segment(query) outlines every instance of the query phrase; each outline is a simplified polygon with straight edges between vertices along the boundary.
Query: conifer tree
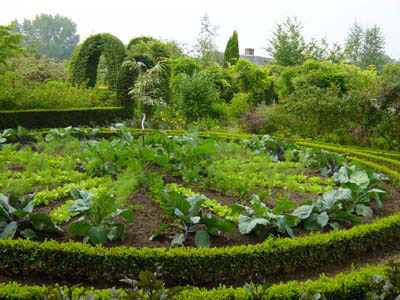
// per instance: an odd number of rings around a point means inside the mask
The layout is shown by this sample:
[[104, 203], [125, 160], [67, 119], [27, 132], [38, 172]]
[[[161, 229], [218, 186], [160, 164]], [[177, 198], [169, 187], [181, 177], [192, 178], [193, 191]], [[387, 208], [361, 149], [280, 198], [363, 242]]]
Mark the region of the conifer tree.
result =
[[237, 30], [235, 30], [232, 35], [229, 39], [224, 53], [224, 65], [226, 66], [229, 64], [236, 64], [236, 63], [240, 56], [239, 54], [238, 35], [236, 31]]

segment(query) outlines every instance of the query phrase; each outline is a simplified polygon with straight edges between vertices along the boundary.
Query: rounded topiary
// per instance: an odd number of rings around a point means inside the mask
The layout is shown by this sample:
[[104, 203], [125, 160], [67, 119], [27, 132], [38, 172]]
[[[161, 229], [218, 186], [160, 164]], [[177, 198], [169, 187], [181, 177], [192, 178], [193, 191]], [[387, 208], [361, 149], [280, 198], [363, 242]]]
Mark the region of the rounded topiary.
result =
[[101, 55], [103, 54], [106, 60], [108, 72], [108, 80], [110, 89], [115, 90], [117, 85], [118, 75], [119, 71], [126, 56], [126, 51], [123, 43], [116, 37], [110, 34], [105, 33], [93, 35], [86, 39], [74, 52], [71, 60], [70, 75], [71, 83], [75, 85], [80, 85], [86, 83], [88, 87], [93, 87], [96, 83], [98, 63]]

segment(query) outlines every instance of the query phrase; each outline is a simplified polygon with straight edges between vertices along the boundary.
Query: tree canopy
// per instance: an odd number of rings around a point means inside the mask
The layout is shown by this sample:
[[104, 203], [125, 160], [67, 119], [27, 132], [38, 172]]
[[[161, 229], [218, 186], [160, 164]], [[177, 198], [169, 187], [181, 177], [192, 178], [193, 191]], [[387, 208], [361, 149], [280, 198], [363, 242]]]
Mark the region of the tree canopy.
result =
[[305, 53], [307, 45], [302, 34], [302, 26], [296, 17], [293, 18], [289, 17], [282, 23], [277, 24], [276, 30], [273, 33], [273, 37], [269, 41], [270, 46], [266, 49], [268, 53], [272, 56], [277, 64], [284, 66], [292, 66], [302, 64], [305, 60]]
[[371, 65], [375, 65], [378, 70], [382, 69], [384, 65], [390, 61], [390, 59], [385, 52], [385, 40], [383, 35], [379, 26], [375, 25], [371, 27], [364, 28], [357, 23], [354, 23], [350, 29], [345, 42], [345, 53], [347, 61], [360, 67], [365, 68], [369, 67]]
[[4, 26], [0, 25], [0, 64], [4, 64], [8, 58], [12, 57], [16, 55], [21, 52], [20, 43], [21, 43], [22, 35], [20, 34], [14, 33], [11, 31], [15, 29], [15, 24], [9, 24], [11, 25]]
[[42, 55], [53, 58], [66, 59], [70, 58], [79, 41], [79, 36], [76, 32], [76, 25], [70, 18], [58, 15], [54, 16], [45, 14], [37, 15], [33, 20], [24, 19], [21, 24], [16, 21], [16, 32], [23, 34], [23, 46], [39, 55]]

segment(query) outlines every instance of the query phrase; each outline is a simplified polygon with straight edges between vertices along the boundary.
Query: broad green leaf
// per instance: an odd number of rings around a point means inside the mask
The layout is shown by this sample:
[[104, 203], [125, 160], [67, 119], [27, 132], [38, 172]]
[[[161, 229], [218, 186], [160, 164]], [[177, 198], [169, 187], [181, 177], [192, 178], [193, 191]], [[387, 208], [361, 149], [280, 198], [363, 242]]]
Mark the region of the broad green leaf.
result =
[[2, 231], [1, 233], [0, 231], [0, 239], [2, 239], [13, 238], [16, 232], [18, 226], [17, 222], [12, 222], [8, 224], [7, 224]]
[[302, 220], [306, 219], [310, 216], [312, 212], [314, 207], [311, 205], [304, 205], [299, 207], [291, 213], [293, 214], [292, 215], [297, 217]]
[[123, 223], [119, 222], [115, 222], [110, 228], [108, 234], [107, 233], [107, 238], [111, 241], [119, 239], [122, 241], [124, 240], [126, 229], [126, 225]]
[[357, 170], [351, 174], [349, 182], [352, 183], [356, 184], [358, 186], [362, 189], [363, 189], [367, 188], [370, 183], [370, 181], [367, 173], [363, 170]]
[[337, 201], [346, 200], [350, 199], [352, 195], [352, 191], [350, 189], [346, 188], [340, 188], [337, 190], [332, 190], [324, 193], [320, 199], [316, 201], [315, 205], [320, 208], [330, 209], [331, 208], [335, 205]]
[[84, 200], [88, 202], [96, 197], [92, 194], [82, 190], [74, 189], [72, 193], [75, 199], [80, 199]]
[[87, 200], [80, 199], [76, 200], [69, 206], [68, 211], [69, 213], [73, 213], [86, 211], [90, 209], [92, 205], [92, 204], [91, 200]]
[[234, 204], [230, 206], [231, 212], [232, 215], [236, 215], [244, 211], [245, 210], [244, 206], [238, 204]]
[[350, 214], [346, 212], [339, 212], [335, 213], [334, 219], [338, 221], [348, 221], [354, 224], [358, 224], [362, 223], [361, 219], [354, 215]]
[[50, 217], [44, 214], [30, 214], [29, 217], [30, 222], [31, 222], [35, 229], [39, 230], [43, 230], [46, 226], [51, 229], [57, 231], [62, 232], [62, 229], [55, 224], [51, 219]]
[[241, 215], [240, 215], [238, 219], [239, 230], [241, 234], [248, 234], [259, 224], [265, 226], [266, 226], [270, 223], [269, 222], [267, 219], [259, 218], [252, 218], [247, 216]]
[[96, 244], [103, 244], [107, 241], [107, 237], [108, 231], [105, 227], [101, 226], [91, 226], [91, 227], [87, 233], [87, 235], [92, 243]]
[[175, 234], [171, 242], [172, 247], [173, 246], [177, 246], [176, 245], [180, 246], [184, 243], [185, 239], [185, 237], [183, 233], [177, 233], [179, 234]]
[[218, 217], [211, 215], [205, 215], [201, 220], [207, 227], [207, 229], [210, 233], [214, 235], [218, 235], [218, 231], [220, 231], [232, 233], [234, 232], [234, 228], [233, 224], [228, 221], [219, 219]]
[[16, 217], [25, 217], [26, 215], [30, 215], [28, 214], [30, 213], [24, 210], [16, 210], [14, 211], [10, 214]]
[[380, 187], [378, 188], [374, 188], [368, 191], [367, 193], [369, 197], [374, 197], [376, 201], [377, 208], [381, 208], [383, 207], [381, 199], [381, 197], [384, 197], [388, 192], [387, 190]]
[[124, 210], [117, 209], [116, 212], [111, 216], [119, 216], [125, 219], [128, 223], [132, 223], [133, 221], [133, 210], [130, 208], [126, 209], [122, 209]]
[[209, 234], [204, 230], [200, 230], [196, 232], [195, 237], [195, 241], [196, 245], [200, 248], [204, 247], [209, 248], [211, 243]]
[[201, 207], [207, 198], [206, 198], [203, 196], [194, 196], [192, 197], [188, 197], [187, 196], [186, 201], [190, 203], [190, 207], [189, 212], [191, 216], [196, 216], [198, 215], [201, 208]]
[[295, 238], [295, 236], [291, 228], [291, 227], [295, 226], [296, 223], [298, 218], [294, 216], [286, 215], [287, 216], [280, 215], [278, 216], [277, 217], [277, 221], [278, 231], [282, 233], [288, 232], [286, 233], [288, 233], [290, 237]]
[[322, 228], [320, 224], [318, 222], [318, 218], [319, 214], [317, 213], [312, 213], [304, 222], [304, 228], [307, 230], [321, 230]]
[[334, 173], [332, 177], [333, 181], [336, 183], [344, 184], [349, 182], [350, 179], [349, 178], [346, 166], [342, 166], [339, 170], [339, 171]]
[[373, 215], [373, 211], [370, 207], [363, 204], [358, 204], [356, 207], [356, 213], [359, 215], [367, 217], [371, 217]]
[[68, 226], [67, 231], [69, 233], [77, 233], [78, 235], [83, 236], [87, 235], [88, 231], [90, 230], [91, 226], [84, 218], [85, 217], [82, 217], [77, 220], [73, 222]]
[[161, 226], [150, 236], [149, 240], [154, 240], [156, 238], [167, 229], [173, 226], [173, 224], [165, 224]]
[[29, 229], [26, 229], [22, 231], [21, 232], [22, 235], [26, 238], [33, 239], [37, 238], [37, 236], [36, 232], [31, 229], [27, 228]]
[[175, 209], [179, 209], [182, 213], [183, 215], [187, 215], [189, 214], [190, 204], [185, 198], [185, 197], [178, 193], [174, 191], [166, 191], [164, 194], [167, 202], [169, 206]]
[[327, 225], [329, 221], [329, 217], [327, 213], [326, 212], [322, 212], [322, 213], [318, 215], [317, 219], [317, 223], [323, 228]]

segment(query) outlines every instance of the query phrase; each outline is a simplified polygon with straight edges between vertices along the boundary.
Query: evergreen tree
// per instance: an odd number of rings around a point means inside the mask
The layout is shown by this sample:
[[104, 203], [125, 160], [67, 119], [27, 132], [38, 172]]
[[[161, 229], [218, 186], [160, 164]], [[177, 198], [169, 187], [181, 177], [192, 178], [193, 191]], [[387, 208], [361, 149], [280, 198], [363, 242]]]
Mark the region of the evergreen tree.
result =
[[224, 53], [224, 65], [226, 66], [229, 64], [236, 64], [237, 61], [240, 57], [239, 53], [238, 36], [238, 35], [235, 29], [232, 35], [229, 39]]
[[302, 64], [306, 59], [305, 51], [306, 52], [307, 45], [302, 34], [302, 25], [296, 17], [292, 18], [288, 17], [285, 22], [278, 24], [276, 29], [273, 33], [274, 37], [269, 40], [270, 47], [266, 49], [268, 53], [272, 56], [277, 64], [284, 66], [292, 66]]

